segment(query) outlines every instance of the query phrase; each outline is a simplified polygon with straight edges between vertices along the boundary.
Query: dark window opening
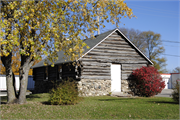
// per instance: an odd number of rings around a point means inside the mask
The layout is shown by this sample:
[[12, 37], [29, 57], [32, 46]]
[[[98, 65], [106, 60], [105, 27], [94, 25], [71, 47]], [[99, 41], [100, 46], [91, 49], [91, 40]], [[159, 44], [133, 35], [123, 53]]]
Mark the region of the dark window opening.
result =
[[58, 70], [57, 74], [57, 78], [58, 80], [62, 80], [62, 65], [58, 65], [58, 67], [57, 72]]
[[48, 80], [48, 67], [45, 67], [44, 78], [44, 80]]

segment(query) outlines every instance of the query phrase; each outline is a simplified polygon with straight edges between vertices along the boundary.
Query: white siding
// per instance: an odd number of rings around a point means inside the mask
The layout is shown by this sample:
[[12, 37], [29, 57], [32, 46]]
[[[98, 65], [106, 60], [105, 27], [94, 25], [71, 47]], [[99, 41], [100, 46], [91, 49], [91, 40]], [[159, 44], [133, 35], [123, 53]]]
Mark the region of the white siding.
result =
[[[4, 75], [0, 75], [0, 90], [7, 90], [6, 83], [6, 76]], [[30, 76], [28, 78], [28, 83], [27, 90], [33, 90], [34, 88], [35, 81], [34, 83], [33, 78], [34, 77]], [[15, 76], [16, 84], [16, 90], [19, 90], [19, 84], [20, 86], [19, 80], [19, 76], [17, 75]]]
[[180, 79], [180, 74], [176, 73], [172, 73], [170, 74], [161, 74], [162, 79], [164, 80], [166, 85], [165, 88], [166, 89], [173, 89], [175, 84], [176, 84], [176, 80], [179, 79]]
[[161, 74], [161, 76], [163, 80], [164, 82], [165, 80], [165, 85], [166, 85], [164, 89], [171, 89], [170, 86], [171, 82], [170, 84], [170, 80], [171, 74]]

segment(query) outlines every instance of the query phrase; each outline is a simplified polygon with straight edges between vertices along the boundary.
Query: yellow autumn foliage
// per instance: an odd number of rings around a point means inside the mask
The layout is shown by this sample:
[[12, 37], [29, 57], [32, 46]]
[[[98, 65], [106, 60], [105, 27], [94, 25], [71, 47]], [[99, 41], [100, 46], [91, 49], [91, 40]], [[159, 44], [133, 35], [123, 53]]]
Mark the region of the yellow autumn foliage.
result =
[[[0, 46], [2, 46], [0, 50], [0, 56], [8, 56], [12, 52], [14, 47], [19, 48], [16, 55], [13, 57], [12, 66], [17, 66], [12, 68], [15, 73], [20, 66], [18, 61], [20, 61], [19, 54], [26, 56], [30, 56], [30, 58], [36, 60], [40, 58], [45, 55], [49, 61], [53, 64], [57, 58], [57, 52], [62, 50], [66, 53], [64, 53], [69, 60], [77, 60], [78, 57], [82, 55], [83, 47], [87, 45], [83, 42], [83, 38], [87, 38], [95, 32], [99, 26], [105, 27], [105, 21], [114, 24], [116, 23], [117, 27], [120, 20], [123, 16], [131, 18], [134, 17], [132, 9], [128, 7], [124, 0], [65, 0], [44, 0], [40, 1], [30, 0], [25, 0], [21, 1], [3, 1], [3, 7], [1, 7], [0, 18], [0, 24], [1, 28], [0, 33]], [[97, 24], [97, 15], [100, 20], [100, 24]]]
[[[18, 48], [17, 48], [13, 50], [12, 63], [11, 61], [12, 68], [12, 72], [13, 70], [14, 75], [19, 75], [19, 68], [21, 63], [20, 59], [21, 61], [20, 56], [20, 54], [18, 52]], [[0, 73], [1, 75], [5, 75], [6, 74], [6, 70], [1, 61], [0, 62]], [[36, 60], [33, 65], [34, 65], [42, 60], [43, 59], [38, 59], [40, 60]], [[33, 75], [33, 73], [32, 69], [30, 69], [29, 74], [29, 75]]]

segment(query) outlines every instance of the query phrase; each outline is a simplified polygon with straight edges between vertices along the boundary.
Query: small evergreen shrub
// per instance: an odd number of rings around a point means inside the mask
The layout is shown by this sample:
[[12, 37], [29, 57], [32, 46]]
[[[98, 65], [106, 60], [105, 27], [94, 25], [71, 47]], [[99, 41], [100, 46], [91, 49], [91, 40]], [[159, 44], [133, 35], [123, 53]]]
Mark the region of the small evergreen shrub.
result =
[[70, 105], [78, 103], [79, 98], [78, 94], [78, 90], [76, 84], [77, 83], [73, 80], [69, 80], [65, 81], [65, 80], [62, 82], [50, 91], [50, 97], [49, 101], [51, 105]]
[[179, 85], [180, 85], [178, 81], [176, 81], [175, 87], [173, 92], [172, 95], [174, 101], [179, 103]]
[[165, 82], [162, 79], [156, 68], [155, 68], [151, 66], [147, 67], [142, 67], [139, 69], [134, 70], [132, 74], [136, 81], [136, 85], [135, 87], [137, 90], [140, 96], [144, 96], [148, 97], [153, 96], [159, 93], [163, 90], [165, 86]]

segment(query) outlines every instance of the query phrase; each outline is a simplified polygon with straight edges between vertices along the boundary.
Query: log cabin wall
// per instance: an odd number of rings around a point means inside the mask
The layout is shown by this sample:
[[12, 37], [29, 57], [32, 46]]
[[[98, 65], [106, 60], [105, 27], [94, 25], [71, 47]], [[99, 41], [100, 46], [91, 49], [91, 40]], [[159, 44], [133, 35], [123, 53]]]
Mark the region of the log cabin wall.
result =
[[56, 78], [57, 74], [57, 66], [51, 67], [52, 66], [48, 66], [48, 81], [53, 81], [57, 80], [57, 76]]
[[43, 80], [44, 78], [44, 67], [40, 67], [38, 68], [34, 68], [33, 71], [33, 79], [34, 81]]
[[[118, 29], [116, 29], [101, 34], [95, 37], [94, 41], [90, 39], [86, 39], [85, 42], [89, 47], [90, 45], [91, 50], [85, 49], [83, 54], [86, 54], [81, 58], [79, 58], [78, 63], [80, 66], [75, 65], [75, 66], [72, 65], [72, 61], [68, 61], [64, 60], [64, 52], [60, 51], [58, 54], [58, 59], [56, 63], [54, 68], [48, 67], [48, 80], [44, 79], [45, 73], [45, 67], [42, 67], [44, 62], [43, 60], [34, 66], [33, 71], [33, 75], [35, 82], [35, 86], [40, 87], [41, 85], [44, 90], [47, 90], [48, 86], [52, 86], [49, 83], [54, 80], [56, 81], [60, 81], [60, 79], [65, 79], [70, 77], [74, 79], [78, 80], [78, 88], [81, 92], [83, 96], [92, 96], [105, 95], [111, 92], [111, 64], [117, 64], [121, 65], [121, 91], [126, 92], [133, 91], [133, 79], [131, 76], [132, 71], [143, 66], [154, 64], [145, 56], [126, 38], [122, 34]], [[59, 76], [58, 69], [59, 64], [62, 68], [61, 77]]]
[[63, 64], [62, 67], [62, 78], [65, 79], [71, 78], [76, 79], [77, 77], [76, 65], [73, 65], [73, 63], [65, 63], [67, 64]]
[[[46, 69], [46, 65], [45, 67], [34, 68], [33, 71], [33, 79], [35, 82], [35, 93], [42, 93], [49, 92], [54, 86], [55, 88], [55, 84], [59, 84], [60, 81], [61, 83], [61, 81], [69, 78], [78, 79], [77, 75], [78, 76], [79, 76], [77, 72], [79, 71], [75, 68], [77, 67], [71, 64], [73, 63], [67, 63], [65, 64], [58, 64], [53, 67], [49, 66], [47, 66], [48, 67], [48, 75], [46, 79], [45, 75]], [[58, 72], [59, 67], [57, 66], [61, 66], [62, 70], [61, 72], [61, 76], [59, 76], [59, 70]]]
[[[48, 92], [53, 88], [54, 84], [54, 80], [56, 80], [56, 67], [44, 66], [45, 67], [34, 68], [33, 71], [33, 79], [35, 82], [35, 86], [34, 93], [44, 93]], [[46, 68], [48, 68], [47, 71], [48, 73], [46, 77]]]
[[[106, 84], [109, 84], [111, 80], [111, 64], [113, 63], [120, 64], [121, 66], [121, 91], [124, 92], [129, 92], [130, 88], [128, 87], [134, 87], [130, 85], [133, 81], [132, 77], [131, 76], [132, 71], [143, 66], [147, 66], [149, 64], [147, 60], [127, 41], [126, 41], [124, 37], [117, 32], [115, 32], [97, 46], [93, 49], [81, 59], [83, 67], [82, 75], [81, 77], [81, 81], [85, 81], [86, 84], [88, 80], [89, 81], [88, 83], [93, 80], [104, 81], [110, 81]], [[110, 92], [110, 88], [106, 88], [108, 89], [106, 93]], [[100, 90], [100, 94], [105, 94], [101, 92], [104, 90]], [[102, 84], [99, 85], [102, 86]]]

